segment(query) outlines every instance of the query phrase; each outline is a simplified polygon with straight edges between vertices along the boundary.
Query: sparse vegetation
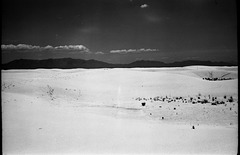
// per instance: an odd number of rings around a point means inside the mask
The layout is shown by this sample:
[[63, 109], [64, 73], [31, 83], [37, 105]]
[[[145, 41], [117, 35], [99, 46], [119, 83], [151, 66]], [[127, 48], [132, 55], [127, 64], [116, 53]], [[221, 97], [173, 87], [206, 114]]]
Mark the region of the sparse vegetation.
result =
[[208, 77], [204, 77], [203, 80], [214, 81], [228, 80], [231, 80], [233, 78], [224, 78], [224, 76], [226, 76], [230, 74], [231, 73], [227, 73], [219, 77], [213, 77], [213, 72], [209, 72], [209, 73]]
[[48, 90], [47, 93], [51, 98], [51, 100], [52, 100], [56, 99], [53, 97], [54, 90], [51, 86], [47, 85]]
[[206, 99], [204, 99], [200, 102], [203, 104], [208, 103], [208, 100]]
[[11, 89], [9, 88], [16, 86], [11, 83], [9, 84], [5, 83], [2, 83], [2, 91], [4, 91], [6, 89]]
[[233, 102], [233, 97], [231, 96], [228, 100], [228, 102]]

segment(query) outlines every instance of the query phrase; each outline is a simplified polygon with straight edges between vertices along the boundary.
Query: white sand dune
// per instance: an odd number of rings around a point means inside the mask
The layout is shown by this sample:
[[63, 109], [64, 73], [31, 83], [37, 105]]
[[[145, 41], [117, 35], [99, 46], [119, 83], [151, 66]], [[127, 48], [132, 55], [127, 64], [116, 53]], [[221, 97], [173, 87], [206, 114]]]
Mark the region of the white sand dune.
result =
[[[47, 70], [43, 69], [29, 70], [2, 70], [2, 88], [3, 154], [77, 154], [81, 153], [95, 154], [99, 153], [104, 154], [133, 154], [137, 153], [150, 154], [188, 154], [237, 154], [238, 141], [238, 76], [237, 67], [224, 67], [191, 66], [176, 68], [144, 68], [122, 69], [73, 69], [65, 70], [57, 69]], [[208, 81], [201, 78], [208, 76], [211, 71], [216, 78], [226, 74], [232, 80], [214, 81]], [[180, 97], [187, 99], [187, 104], [180, 100], [175, 100], [171, 102], [152, 100], [157, 97], [165, 98], [167, 97], [173, 99]], [[188, 100], [192, 97], [197, 100], [207, 99], [209, 103], [203, 104], [199, 103], [193, 104]], [[212, 97], [224, 102], [224, 104], [212, 105]], [[233, 103], [227, 100], [232, 97]], [[143, 101], [146, 105], [142, 106]]]

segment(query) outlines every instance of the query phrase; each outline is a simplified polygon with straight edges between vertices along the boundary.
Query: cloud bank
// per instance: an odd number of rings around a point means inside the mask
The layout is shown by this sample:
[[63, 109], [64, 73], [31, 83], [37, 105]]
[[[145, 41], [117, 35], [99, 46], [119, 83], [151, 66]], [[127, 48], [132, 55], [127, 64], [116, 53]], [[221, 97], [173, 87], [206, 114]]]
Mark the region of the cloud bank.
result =
[[37, 49], [42, 48], [40, 46], [36, 46], [23, 44], [14, 45], [10, 44], [11, 45], [1, 45], [1, 49], [4, 50], [24, 50]]
[[86, 47], [82, 45], [71, 45], [57, 46], [53, 47], [53, 46], [48, 45], [44, 47], [37, 46], [33, 45], [21, 44], [15, 45], [9, 44], [11, 45], [1, 45], [1, 49], [7, 51], [13, 50], [26, 51], [24, 52], [29, 51], [37, 50], [41, 51], [46, 50], [63, 51], [61, 50], [72, 51], [81, 52], [90, 53], [90, 50]]
[[139, 49], [126, 49], [116, 50], [112, 50], [109, 52], [114, 54], [121, 53], [125, 53], [123, 54], [130, 53], [135, 53], [150, 52], [155, 52], [160, 50], [156, 49], [146, 49], [143, 48]]

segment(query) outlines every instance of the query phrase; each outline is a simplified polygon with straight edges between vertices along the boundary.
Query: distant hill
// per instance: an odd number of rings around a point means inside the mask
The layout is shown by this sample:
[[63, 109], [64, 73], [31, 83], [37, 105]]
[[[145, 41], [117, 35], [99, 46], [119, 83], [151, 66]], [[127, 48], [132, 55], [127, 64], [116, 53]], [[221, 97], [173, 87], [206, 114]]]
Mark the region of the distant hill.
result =
[[144, 67], [180, 67], [194, 65], [218, 66], [237, 66], [237, 64], [225, 62], [220, 62], [202, 61], [192, 60], [182, 61], [170, 63], [166, 63], [158, 61], [149, 61], [143, 60], [137, 61], [127, 64], [112, 64], [95, 60], [71, 59], [73, 58], [62, 58], [60, 59], [49, 59], [41, 60], [21, 59], [15, 60], [5, 64], [2, 64], [2, 69], [35, 69], [39, 68], [50, 69], [56, 68], [63, 69], [84, 68], [88, 69], [95, 68], [123, 68]]

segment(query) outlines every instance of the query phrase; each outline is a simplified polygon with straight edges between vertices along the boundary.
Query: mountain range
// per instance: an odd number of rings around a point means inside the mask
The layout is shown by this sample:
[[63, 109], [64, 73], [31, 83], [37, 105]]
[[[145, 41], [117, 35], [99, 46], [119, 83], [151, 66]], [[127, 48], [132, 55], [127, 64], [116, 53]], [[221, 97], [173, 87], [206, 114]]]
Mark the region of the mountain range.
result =
[[56, 68], [61, 69], [85, 68], [87, 69], [100, 68], [124, 68], [145, 67], [181, 67], [195, 65], [216, 66], [237, 66], [237, 63], [221, 62], [204, 61], [192, 60], [181, 61], [169, 63], [165, 63], [160, 61], [156, 61], [142, 60], [137, 61], [127, 64], [113, 64], [95, 60], [91, 59], [91, 60], [76, 59], [68, 58], [61, 58], [59, 59], [47, 59], [41, 60], [25, 59], [21, 59], [15, 60], [5, 64], [2, 64], [2, 69], [35, 69], [39, 68], [50, 69]]

